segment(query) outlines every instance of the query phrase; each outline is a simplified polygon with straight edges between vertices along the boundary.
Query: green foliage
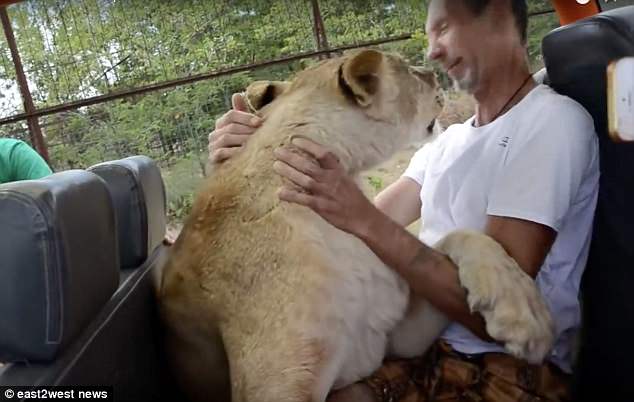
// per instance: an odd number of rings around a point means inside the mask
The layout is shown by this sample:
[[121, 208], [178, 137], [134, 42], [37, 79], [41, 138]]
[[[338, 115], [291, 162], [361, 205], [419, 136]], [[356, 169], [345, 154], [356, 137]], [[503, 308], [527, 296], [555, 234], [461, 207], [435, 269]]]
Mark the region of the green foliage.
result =
[[195, 192], [202, 183], [204, 179], [200, 166], [201, 162], [206, 162], [206, 154], [201, 154], [190, 153], [170, 165], [168, 169], [163, 169], [163, 178], [166, 186], [168, 214], [171, 219], [178, 221], [183, 220], [190, 212], [193, 202]]
[[168, 217], [173, 221], [181, 222], [184, 221], [191, 211], [194, 199], [193, 192], [180, 194], [175, 201], [168, 203]]
[[372, 176], [368, 176], [367, 179], [369, 183], [372, 187], [377, 194], [383, 187], [383, 183], [382, 179], [377, 177]]
[[537, 71], [543, 67], [543, 61], [541, 53], [541, 45], [543, 37], [549, 32], [559, 26], [559, 21], [555, 13], [550, 13], [532, 17], [529, 21], [527, 44], [527, 50], [532, 71]]

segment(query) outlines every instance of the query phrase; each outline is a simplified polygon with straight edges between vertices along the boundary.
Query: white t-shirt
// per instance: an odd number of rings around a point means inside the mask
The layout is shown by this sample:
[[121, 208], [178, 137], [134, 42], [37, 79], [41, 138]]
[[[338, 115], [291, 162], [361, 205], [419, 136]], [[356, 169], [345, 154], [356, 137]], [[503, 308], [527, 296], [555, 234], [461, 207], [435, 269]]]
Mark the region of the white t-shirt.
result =
[[[426, 244], [433, 245], [450, 232], [459, 229], [484, 230], [488, 215], [518, 218], [549, 226], [557, 232], [557, 237], [537, 277], [537, 284], [549, 306], [556, 324], [556, 343], [550, 359], [567, 372], [571, 371], [571, 343], [580, 323], [579, 284], [587, 259], [599, 179], [598, 144], [591, 116], [574, 100], [556, 93], [549, 86], [539, 85], [510, 110], [488, 125], [473, 127], [474, 116], [463, 124], [452, 125], [433, 142], [426, 145], [415, 154], [404, 174], [421, 185], [422, 223], [419, 238]], [[504, 350], [498, 345], [482, 341], [461, 325], [453, 322], [442, 336], [457, 350], [464, 353], [478, 353]]]

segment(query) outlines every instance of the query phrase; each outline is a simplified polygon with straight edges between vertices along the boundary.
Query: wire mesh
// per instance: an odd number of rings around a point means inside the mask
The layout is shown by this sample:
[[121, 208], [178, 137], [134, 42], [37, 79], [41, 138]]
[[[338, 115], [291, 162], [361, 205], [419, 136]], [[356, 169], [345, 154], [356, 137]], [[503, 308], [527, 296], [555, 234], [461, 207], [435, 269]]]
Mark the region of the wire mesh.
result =
[[[33, 101], [38, 109], [226, 68], [262, 62], [317, 49], [313, 28], [312, 6], [309, 0], [110, 0], [29, 0], [10, 6], [8, 10]], [[148, 155], [161, 164], [168, 189], [171, 214], [179, 215], [191, 200], [191, 194], [203, 176], [207, 157], [207, 137], [216, 119], [230, 107], [230, 95], [257, 79], [284, 79], [303, 68], [313, 60], [300, 60], [265, 68], [256, 69], [159, 91], [149, 92], [40, 117], [39, 121], [48, 146], [53, 169], [84, 168], [98, 162], [139, 154]], [[382, 45], [384, 49], [400, 52], [415, 64], [425, 64], [424, 20], [427, 1], [413, 0], [318, 0], [329, 47], [334, 48], [413, 32], [411, 40]], [[16, 81], [16, 74], [5, 38], [0, 41], [0, 119], [24, 112]], [[0, 135], [28, 140], [30, 135], [25, 121], [0, 126]], [[553, 16], [545, 15], [531, 21], [532, 38], [556, 22]], [[539, 63], [539, 43], [534, 39], [529, 44], [529, 53]]]
[[[266, 60], [314, 48], [308, 3], [294, 0], [278, 1], [194, 1], [94, 0], [34, 0], [22, 2], [9, 8], [10, 16], [36, 107], [40, 108], [131, 87], [173, 79], [215, 69]], [[13, 82], [12, 63], [3, 40], [0, 51], [0, 79]], [[0, 112], [1, 117], [14, 114], [21, 109], [7, 105]]]

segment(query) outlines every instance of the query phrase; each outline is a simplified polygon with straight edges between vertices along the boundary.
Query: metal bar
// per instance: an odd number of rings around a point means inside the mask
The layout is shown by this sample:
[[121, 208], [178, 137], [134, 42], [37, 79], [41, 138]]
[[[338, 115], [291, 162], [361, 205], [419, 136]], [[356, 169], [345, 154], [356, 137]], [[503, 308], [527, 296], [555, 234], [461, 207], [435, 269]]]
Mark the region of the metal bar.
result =
[[27, 115], [26, 119], [29, 130], [31, 142], [34, 147], [37, 151], [48, 164], [49, 157], [47, 148], [39, 124], [38, 116], [34, 115], [36, 111], [24, 72], [19, 53], [16, 43], [13, 31], [6, 8], [4, 6], [0, 8], [0, 17], [8, 46], [9, 46], [16, 72], [16, 77], [20, 91], [25, 111]]
[[549, 9], [545, 10], [541, 10], [532, 12], [528, 14], [528, 17], [538, 16], [546, 14], [555, 13], [555, 10], [553, 9]]
[[[318, 0], [311, 0], [313, 21], [313, 30], [318, 50], [326, 50], [329, 48], [324, 25], [319, 5]], [[319, 59], [329, 58], [331, 54], [327, 53], [323, 55], [320, 55]]]
[[411, 39], [412, 33], [350, 45], [318, 51], [306, 52], [263, 62], [245, 65], [221, 70], [198, 74], [186, 77], [143, 86], [128, 90], [115, 92], [107, 94], [67, 103], [39, 109], [30, 113], [25, 113], [17, 114], [7, 118], [0, 119], [0, 126], [24, 120], [33, 117], [38, 117], [76, 109], [109, 101], [158, 90], [190, 84], [199, 81], [229, 75], [240, 72], [258, 69], [288, 62], [317, 56], [328, 53], [334, 53], [352, 49]]

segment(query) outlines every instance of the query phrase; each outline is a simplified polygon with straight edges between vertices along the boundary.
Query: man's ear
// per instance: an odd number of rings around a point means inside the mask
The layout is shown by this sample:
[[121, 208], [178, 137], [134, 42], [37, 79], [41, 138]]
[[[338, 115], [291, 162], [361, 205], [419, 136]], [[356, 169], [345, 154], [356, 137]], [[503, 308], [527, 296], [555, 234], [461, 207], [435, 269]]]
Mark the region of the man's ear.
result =
[[349, 59], [345, 60], [341, 68], [340, 84], [343, 90], [353, 96], [356, 102], [363, 107], [367, 107], [371, 105], [377, 96], [380, 88], [384, 73], [384, 56], [381, 52], [373, 50], [363, 50], [353, 55]]
[[248, 86], [246, 90], [245, 97], [246, 102], [252, 112], [258, 111], [281, 95], [290, 86], [290, 82], [282, 81], [255, 81]]

